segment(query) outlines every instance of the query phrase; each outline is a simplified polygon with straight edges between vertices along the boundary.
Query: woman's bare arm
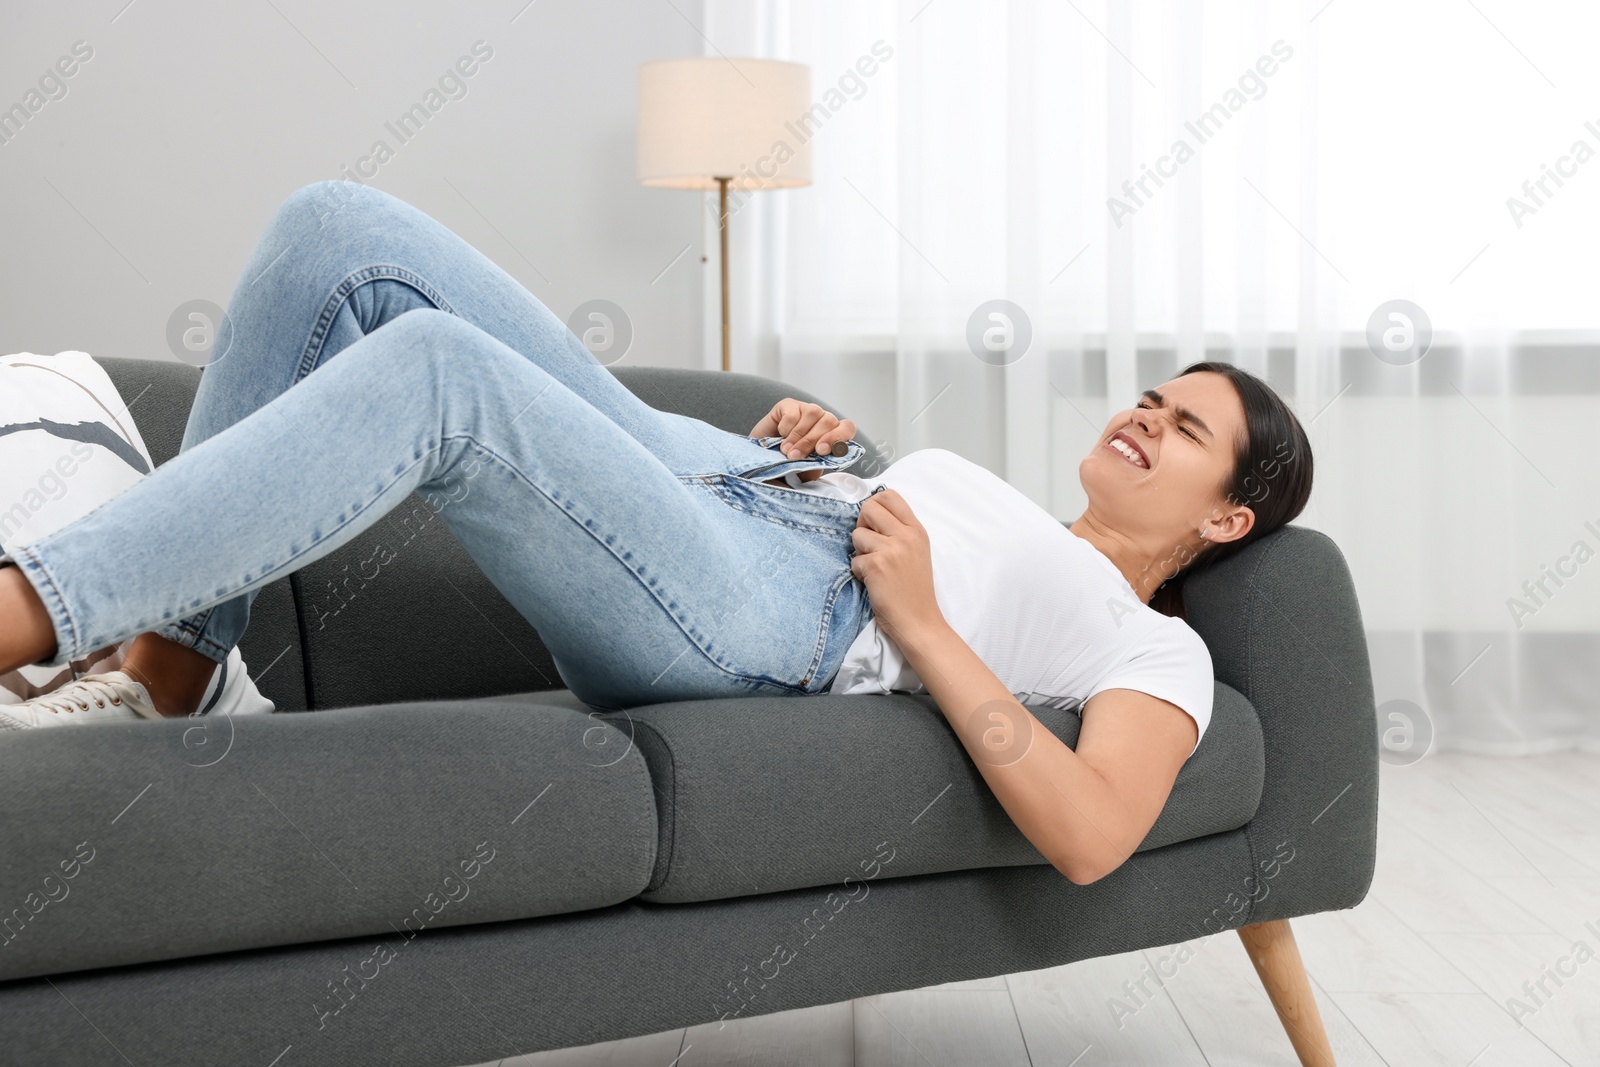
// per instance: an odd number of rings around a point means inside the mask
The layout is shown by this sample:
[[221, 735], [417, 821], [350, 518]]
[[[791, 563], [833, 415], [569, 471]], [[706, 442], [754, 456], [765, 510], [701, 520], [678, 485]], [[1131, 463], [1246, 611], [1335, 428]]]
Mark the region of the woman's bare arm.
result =
[[1076, 884], [1092, 883], [1121, 865], [1144, 838], [1166, 802], [1178, 772], [1197, 741], [1195, 721], [1175, 705], [1141, 692], [1121, 689], [1104, 691], [1086, 702], [1076, 751], [1053, 736], [1009, 691], [941, 615], [934, 594], [926, 534], [898, 493], [887, 489], [863, 502], [852, 570], [866, 582], [879, 625], [907, 659], [973, 759], [994, 794], [1021, 831], [1059, 872]]

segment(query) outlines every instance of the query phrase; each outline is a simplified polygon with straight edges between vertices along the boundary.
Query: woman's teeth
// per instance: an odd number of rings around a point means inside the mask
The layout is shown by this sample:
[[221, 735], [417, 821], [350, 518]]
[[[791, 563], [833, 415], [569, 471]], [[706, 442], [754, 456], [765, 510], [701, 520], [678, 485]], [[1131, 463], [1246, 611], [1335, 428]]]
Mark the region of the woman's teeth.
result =
[[1138, 452], [1119, 438], [1112, 438], [1108, 443], [1111, 448], [1117, 451], [1135, 465], [1144, 468], [1148, 466]]

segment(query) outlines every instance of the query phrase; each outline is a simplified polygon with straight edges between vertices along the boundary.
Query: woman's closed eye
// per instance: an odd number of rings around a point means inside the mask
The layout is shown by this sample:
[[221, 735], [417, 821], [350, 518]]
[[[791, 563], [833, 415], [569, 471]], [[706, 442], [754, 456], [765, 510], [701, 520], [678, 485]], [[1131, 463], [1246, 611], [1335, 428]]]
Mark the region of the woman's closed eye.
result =
[[[1201, 443], [1200, 438], [1192, 430], [1187, 427], [1180, 425], [1179, 430], [1191, 438], [1197, 443]], [[1141, 400], [1136, 406], [1139, 408], [1149, 410], [1157, 410], [1154, 406], [1147, 401]]]

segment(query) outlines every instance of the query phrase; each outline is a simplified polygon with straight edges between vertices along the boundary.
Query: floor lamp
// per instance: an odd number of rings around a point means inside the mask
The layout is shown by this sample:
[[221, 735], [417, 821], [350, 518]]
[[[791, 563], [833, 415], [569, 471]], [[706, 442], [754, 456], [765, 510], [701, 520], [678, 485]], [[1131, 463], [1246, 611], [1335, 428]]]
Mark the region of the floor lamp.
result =
[[730, 370], [729, 263], [729, 193], [803, 186], [811, 183], [809, 141], [815, 129], [810, 111], [810, 68], [802, 64], [760, 59], [715, 57], [668, 60], [641, 64], [639, 75], [637, 178], [642, 185], [666, 188], [719, 191], [722, 369]]

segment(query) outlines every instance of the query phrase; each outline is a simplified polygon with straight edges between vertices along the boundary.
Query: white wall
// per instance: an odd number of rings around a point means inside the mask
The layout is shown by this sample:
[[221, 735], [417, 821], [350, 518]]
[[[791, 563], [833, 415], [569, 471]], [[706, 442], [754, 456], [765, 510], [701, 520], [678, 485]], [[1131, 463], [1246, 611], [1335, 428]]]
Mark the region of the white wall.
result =
[[[638, 63], [703, 51], [701, 35], [671, 5], [633, 0], [551, 0], [432, 4], [420, 1], [328, 4], [302, 0], [222, 4], [185, 0], [108, 0], [68, 5], [36, 1], [0, 4], [0, 110], [10, 109], [81, 39], [94, 53], [0, 150], [0, 352], [80, 349], [99, 355], [171, 359], [165, 324], [176, 306], [199, 297], [225, 306], [254, 239], [284, 196], [309, 181], [338, 177], [383, 138], [396, 153], [368, 182], [419, 207], [469, 240], [563, 318], [585, 299], [606, 298], [624, 307], [633, 321], [636, 340], [622, 363], [702, 367], [701, 275], [716, 268], [715, 257], [701, 264], [703, 201], [699, 194], [640, 188], [634, 180], [634, 137]], [[481, 38], [494, 54], [407, 144], [385, 129]], [[691, 250], [653, 280], [690, 243]]]

